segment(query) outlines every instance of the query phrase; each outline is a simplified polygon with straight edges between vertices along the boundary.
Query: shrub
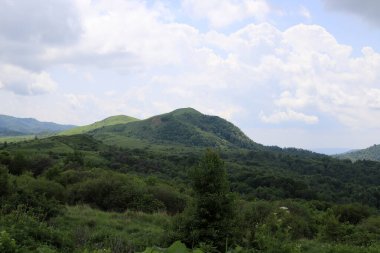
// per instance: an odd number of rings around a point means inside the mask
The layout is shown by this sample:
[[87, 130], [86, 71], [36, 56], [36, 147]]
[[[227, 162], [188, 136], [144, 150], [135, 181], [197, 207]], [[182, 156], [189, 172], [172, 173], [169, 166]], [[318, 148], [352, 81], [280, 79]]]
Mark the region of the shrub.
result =
[[16, 241], [10, 237], [10, 235], [5, 231], [1, 231], [0, 234], [0, 252], [5, 253], [15, 253], [17, 252]]

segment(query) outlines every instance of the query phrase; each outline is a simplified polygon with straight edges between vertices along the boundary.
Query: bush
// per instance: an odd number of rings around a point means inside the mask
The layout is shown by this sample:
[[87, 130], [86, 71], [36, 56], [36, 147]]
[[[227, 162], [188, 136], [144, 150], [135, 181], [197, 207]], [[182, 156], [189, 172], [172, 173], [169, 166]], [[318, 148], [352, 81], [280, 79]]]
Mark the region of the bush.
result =
[[19, 153], [17, 153], [11, 160], [9, 166], [8, 165], [9, 171], [10, 173], [14, 175], [20, 175], [27, 169], [28, 165], [28, 161], [24, 155], [25, 154]]
[[345, 222], [356, 225], [357, 224], [364, 219], [368, 218], [371, 215], [372, 211], [369, 207], [359, 204], [355, 203], [357, 204], [349, 204], [336, 206], [334, 209], [334, 213], [336, 217], [338, 217], [339, 221], [344, 223]]
[[70, 240], [62, 234], [50, 227], [44, 222], [41, 222], [38, 217], [35, 217], [27, 213], [23, 210], [18, 209], [8, 214], [1, 216], [0, 221], [0, 227], [5, 228], [7, 232], [14, 240], [21, 252], [25, 252], [20, 249], [30, 249], [26, 252], [32, 252], [43, 245], [47, 244], [55, 248], [70, 248]]
[[9, 175], [8, 174], [8, 170], [4, 167], [0, 165], [0, 198], [4, 197], [5, 196], [9, 193], [9, 186], [8, 179]]
[[136, 210], [152, 212], [165, 209], [163, 203], [153, 198], [152, 194], [148, 194], [146, 185], [142, 180], [122, 174], [116, 173], [102, 173], [104, 174], [96, 178], [87, 179], [86, 181], [80, 182], [69, 186], [69, 204], [82, 203], [86, 203], [101, 209], [122, 212], [128, 209], [131, 210]]
[[3, 212], [8, 213], [21, 208], [25, 211], [39, 217], [40, 219], [45, 220], [49, 219], [52, 217], [56, 216], [62, 212], [63, 207], [62, 205], [65, 199], [65, 189], [60, 184], [41, 178], [36, 179], [28, 175], [23, 175], [14, 179], [11, 185], [12, 187], [6, 199], [2, 203]]
[[0, 234], [0, 252], [3, 253], [15, 253], [17, 252], [16, 241], [10, 237], [10, 235], [5, 231], [1, 231]]
[[149, 187], [148, 185], [149, 192], [154, 198], [164, 204], [166, 211], [171, 214], [174, 214], [182, 212], [185, 209], [186, 205], [186, 201], [185, 197], [181, 194], [174, 188], [167, 185], [160, 184], [160, 185], [151, 186]]

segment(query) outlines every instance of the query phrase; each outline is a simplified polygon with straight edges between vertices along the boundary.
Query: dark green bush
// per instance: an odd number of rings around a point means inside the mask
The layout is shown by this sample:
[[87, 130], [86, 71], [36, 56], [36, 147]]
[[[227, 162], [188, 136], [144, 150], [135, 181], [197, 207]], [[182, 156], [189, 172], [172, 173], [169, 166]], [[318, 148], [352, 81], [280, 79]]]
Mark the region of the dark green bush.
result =
[[155, 211], [165, 208], [161, 201], [155, 200], [153, 196], [147, 192], [147, 188], [144, 182], [134, 177], [131, 177], [124, 174], [114, 173], [103, 173], [102, 177], [92, 178], [69, 186], [69, 203], [73, 204], [78, 203], [87, 203], [103, 210], [122, 211], [128, 210]]

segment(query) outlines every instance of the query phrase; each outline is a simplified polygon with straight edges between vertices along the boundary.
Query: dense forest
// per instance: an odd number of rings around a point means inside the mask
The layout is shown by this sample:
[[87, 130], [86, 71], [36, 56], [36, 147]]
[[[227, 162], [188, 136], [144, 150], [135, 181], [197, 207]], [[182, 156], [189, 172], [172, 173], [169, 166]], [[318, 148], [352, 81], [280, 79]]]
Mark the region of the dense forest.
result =
[[380, 252], [380, 162], [362, 160], [358, 161], [342, 160], [304, 150], [262, 146], [252, 141], [233, 125], [217, 117], [206, 116], [187, 109], [145, 120], [100, 127], [78, 135], [62, 135], [14, 143], [5, 143], [0, 146], [0, 252], [214, 252], [290, 252], [363, 252], [374, 253]]

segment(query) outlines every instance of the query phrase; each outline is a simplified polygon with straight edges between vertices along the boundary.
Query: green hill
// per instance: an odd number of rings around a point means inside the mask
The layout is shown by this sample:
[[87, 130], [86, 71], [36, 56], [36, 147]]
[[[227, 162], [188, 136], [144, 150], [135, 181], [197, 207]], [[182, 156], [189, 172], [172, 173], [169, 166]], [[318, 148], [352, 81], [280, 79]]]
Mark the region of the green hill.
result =
[[[65, 169], [75, 169], [81, 166], [88, 168], [102, 168], [145, 176], [155, 176], [167, 180], [178, 180], [178, 182], [187, 182], [189, 169], [197, 164], [202, 153], [208, 146], [193, 146], [185, 139], [187, 131], [181, 131], [170, 137], [162, 134], [165, 129], [165, 123], [171, 125], [170, 121], [177, 122], [178, 118], [192, 118], [183, 123], [186, 127], [180, 126], [185, 129], [189, 128], [196, 134], [200, 135], [199, 143], [193, 145], [205, 145], [214, 141], [221, 141], [220, 137], [212, 131], [206, 133], [196, 127], [193, 118], [206, 117], [202, 120], [211, 120], [207, 116], [194, 111], [179, 111], [150, 118], [146, 120], [101, 128], [87, 134], [64, 136], [54, 136], [42, 139], [38, 139], [0, 146], [0, 163], [10, 164], [10, 158], [22, 154], [31, 161], [31, 169], [43, 170], [44, 160], [40, 160], [45, 158], [52, 163]], [[380, 208], [379, 190], [380, 178], [380, 163], [371, 161], [355, 161], [341, 160], [328, 156], [297, 149], [262, 146], [253, 142], [251, 148], [241, 148], [236, 136], [230, 141], [223, 139], [222, 144], [228, 146], [217, 147], [218, 151], [225, 162], [227, 171], [230, 178], [232, 190], [243, 195], [248, 199], [260, 199], [269, 200], [292, 199], [314, 200], [341, 203], [359, 202], [368, 205]], [[212, 120], [220, 121], [229, 126], [224, 120], [216, 118]], [[133, 134], [134, 138], [126, 136], [127, 132]], [[158, 123], [157, 117], [164, 122]], [[145, 124], [139, 125], [142, 129], [136, 125], [141, 122]], [[159, 140], [153, 139], [156, 134]], [[101, 142], [102, 137], [107, 143]], [[168, 116], [168, 121], [162, 120]], [[178, 125], [173, 125], [179, 129]]]
[[254, 142], [245, 135], [240, 129], [229, 122], [217, 116], [213, 116], [205, 115], [191, 108], [179, 109], [172, 112], [152, 117], [145, 120], [137, 121], [126, 124], [109, 126], [103, 128], [99, 128], [89, 133], [95, 138], [103, 141], [108, 144], [116, 144], [120, 146], [130, 146], [134, 144], [139, 145], [145, 144], [166, 145], [180, 145], [190, 147], [203, 147], [226, 148], [232, 147], [239, 148], [257, 148], [262, 146]]
[[35, 119], [31, 118], [20, 118], [4, 115], [0, 115], [0, 137], [9, 136], [35, 135], [39, 134], [43, 134], [54, 133], [73, 128], [76, 126], [70, 125], [63, 125], [50, 122], [41, 122]]
[[337, 155], [334, 157], [341, 159], [349, 159], [353, 161], [359, 160], [363, 160], [380, 161], [380, 145], [376, 145], [376, 144], [366, 149], [356, 150], [351, 151], [341, 154]]
[[109, 126], [121, 124], [125, 124], [131, 122], [138, 121], [138, 119], [131, 117], [123, 115], [118, 115], [116, 116], [112, 116], [100, 121], [94, 123], [89, 125], [73, 128], [62, 132], [58, 134], [61, 135], [73, 135], [87, 133], [93, 130], [104, 127]]
[[[119, 171], [136, 173], [140, 175], [153, 175], [167, 179], [188, 180], [188, 169], [195, 165], [204, 150], [209, 147], [217, 149], [224, 161], [231, 180], [231, 189], [248, 197], [269, 200], [293, 198], [347, 203], [351, 201], [363, 203], [380, 208], [379, 192], [380, 174], [380, 163], [371, 161], [358, 161], [354, 163], [350, 161], [338, 159], [304, 150], [289, 148], [269, 147], [258, 144], [251, 140], [235, 126], [227, 121], [218, 117], [205, 115], [193, 109], [180, 109], [144, 120], [101, 127], [85, 134], [65, 136], [55, 136], [0, 146], [0, 150], [8, 151], [15, 155], [22, 153], [28, 158], [42, 155], [46, 156], [58, 165], [63, 164], [65, 168], [76, 168], [78, 159], [86, 166], [96, 168], [105, 168]], [[3, 159], [6, 164], [9, 159], [5, 155]]]
[[[97, 125], [95, 129], [85, 134], [53, 136], [0, 145], [0, 252], [142, 252], [148, 246], [158, 246], [143, 252], [178, 252], [172, 246], [167, 250], [160, 250], [181, 236], [185, 242], [193, 239], [193, 231], [188, 232], [193, 220], [202, 217], [190, 210], [205, 210], [202, 223], [213, 230], [227, 227], [208, 225], [215, 220], [220, 220], [220, 213], [231, 210], [231, 236], [226, 239], [230, 245], [244, 245], [247, 250], [238, 247], [230, 252], [302, 252], [307, 253], [316, 252], [329, 253], [342, 252], [369, 253], [380, 252], [379, 238], [380, 234], [380, 162], [340, 160], [333, 157], [293, 148], [266, 147], [252, 141], [234, 125], [218, 117], [204, 115], [194, 109], [181, 109], [144, 120], [107, 126]], [[212, 155], [213, 160], [202, 160], [202, 154], [207, 147], [214, 147], [222, 159]], [[217, 173], [228, 174], [228, 181], [222, 185], [212, 184]], [[205, 195], [230, 197], [217, 202], [203, 201]], [[208, 190], [201, 195], [193, 185], [208, 189], [226, 189], [218, 192]], [[211, 244], [202, 251], [198, 249], [194, 252], [216, 252]], [[200, 199], [206, 204], [205, 208], [196, 208]], [[214, 167], [217, 162], [219, 169], [212, 173], [208, 167]], [[226, 207], [223, 203], [234, 199], [234, 203]], [[108, 121], [115, 123], [118, 117], [111, 117]]]

